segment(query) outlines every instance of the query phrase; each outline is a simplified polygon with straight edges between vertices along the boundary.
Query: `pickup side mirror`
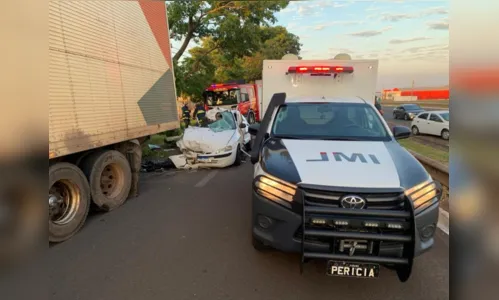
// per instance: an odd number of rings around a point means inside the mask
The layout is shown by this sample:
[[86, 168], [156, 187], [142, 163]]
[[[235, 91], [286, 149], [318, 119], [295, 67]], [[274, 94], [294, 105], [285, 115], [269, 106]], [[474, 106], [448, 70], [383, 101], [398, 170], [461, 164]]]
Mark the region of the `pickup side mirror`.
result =
[[250, 135], [254, 135], [255, 137], [258, 133], [260, 128], [260, 124], [258, 123], [254, 123], [256, 124], [253, 124], [248, 127], [248, 131]]
[[245, 123], [241, 123], [239, 126], [239, 128], [243, 129], [246, 128], [246, 124]]
[[394, 136], [397, 140], [401, 139], [405, 139], [410, 137], [411, 135], [411, 131], [408, 127], [404, 126], [394, 126], [392, 130]]

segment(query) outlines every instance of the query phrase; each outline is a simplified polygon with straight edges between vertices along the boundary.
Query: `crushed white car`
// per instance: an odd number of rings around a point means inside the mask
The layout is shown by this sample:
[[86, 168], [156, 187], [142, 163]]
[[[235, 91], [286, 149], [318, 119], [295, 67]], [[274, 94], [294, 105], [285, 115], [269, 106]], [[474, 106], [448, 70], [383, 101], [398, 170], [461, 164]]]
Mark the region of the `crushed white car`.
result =
[[223, 168], [241, 164], [244, 155], [247, 155], [251, 139], [248, 129], [249, 124], [245, 118], [239, 111], [217, 108], [208, 111], [206, 115], [208, 122], [207, 127], [190, 127], [186, 128], [182, 137], [177, 143], [182, 154], [169, 157], [177, 169], [211, 168]]

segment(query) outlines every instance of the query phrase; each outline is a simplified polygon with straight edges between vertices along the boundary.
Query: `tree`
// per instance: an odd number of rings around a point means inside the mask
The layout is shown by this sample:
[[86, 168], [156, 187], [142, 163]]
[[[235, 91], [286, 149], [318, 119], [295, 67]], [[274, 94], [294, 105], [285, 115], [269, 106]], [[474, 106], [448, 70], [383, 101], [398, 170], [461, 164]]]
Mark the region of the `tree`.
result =
[[215, 40], [210, 37], [203, 38], [200, 46], [193, 48], [189, 50], [190, 56], [185, 58], [180, 64], [176, 62], [176, 67], [175, 71], [177, 83], [177, 90], [179, 95], [200, 96], [205, 88], [210, 84], [214, 82], [224, 82], [237, 79], [244, 79], [247, 81], [253, 81], [262, 78], [263, 59], [279, 59], [285, 54], [290, 53], [298, 55], [301, 49], [301, 45], [297, 36], [288, 32], [283, 26], [269, 27], [260, 26], [253, 34], [258, 37], [258, 48], [250, 55], [242, 57], [234, 57], [232, 53], [225, 51], [225, 49], [214, 48]]
[[284, 0], [272, 1], [220, 1], [212, 0], [204, 1], [178, 0], [168, 2], [168, 19], [171, 38], [178, 41], [183, 40], [182, 44], [173, 58], [175, 62], [179, 61], [191, 41], [200, 42], [203, 38], [210, 37], [214, 40], [213, 47], [205, 50], [205, 55], [208, 55], [217, 49], [221, 48], [231, 56], [240, 57], [251, 55], [259, 46], [259, 40], [255, 33], [261, 25], [267, 26], [271, 23], [275, 23], [276, 19], [274, 13], [286, 7], [289, 2]]
[[189, 50], [190, 56], [185, 59], [182, 63], [174, 62], [177, 92], [181, 96], [199, 97], [207, 86], [213, 81], [217, 67], [210, 55], [205, 55], [205, 49], [213, 47], [213, 40], [210, 38], [203, 39], [201, 47], [196, 47]]
[[263, 60], [268, 59], [281, 59], [284, 55], [289, 53], [299, 55], [302, 45], [299, 41], [299, 37], [287, 31], [285, 27], [279, 26], [274, 27], [262, 27], [260, 30], [260, 50], [252, 56], [248, 56], [244, 58], [241, 68], [245, 70], [245, 75], [244, 79], [251, 81], [257, 80], [262, 78]]

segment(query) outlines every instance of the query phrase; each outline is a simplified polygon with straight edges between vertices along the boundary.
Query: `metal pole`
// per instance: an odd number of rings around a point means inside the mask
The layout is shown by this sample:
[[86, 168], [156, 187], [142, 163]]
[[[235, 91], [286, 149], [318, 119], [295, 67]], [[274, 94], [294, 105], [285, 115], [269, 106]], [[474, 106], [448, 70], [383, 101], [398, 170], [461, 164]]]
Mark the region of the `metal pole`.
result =
[[411, 102], [413, 100], [414, 92], [414, 80], [412, 80], [412, 84], [411, 95]]

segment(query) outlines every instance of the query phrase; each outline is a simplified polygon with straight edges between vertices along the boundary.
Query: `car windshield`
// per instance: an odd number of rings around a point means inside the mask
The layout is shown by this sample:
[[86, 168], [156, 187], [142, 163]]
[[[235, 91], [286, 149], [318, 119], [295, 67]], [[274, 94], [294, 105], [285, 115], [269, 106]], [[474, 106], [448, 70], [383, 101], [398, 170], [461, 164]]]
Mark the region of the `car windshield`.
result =
[[240, 95], [240, 93], [238, 89], [229, 89], [231, 90], [213, 91], [209, 91], [205, 92], [204, 96], [205, 98], [205, 103], [209, 106], [214, 106], [233, 105], [237, 105], [239, 101]]
[[445, 113], [441, 113], [440, 115], [445, 121], [449, 121], [449, 113], [447, 112]]
[[302, 139], [341, 140], [387, 141], [391, 138], [385, 127], [375, 111], [370, 105], [363, 103], [293, 103], [281, 106], [278, 110], [272, 128], [272, 135], [279, 138]]
[[225, 112], [217, 113], [218, 119], [212, 122], [213, 123], [208, 124], [208, 126], [212, 131], [217, 132], [225, 131], [230, 130], [235, 130], [236, 128], [236, 124], [233, 116], [231, 112], [227, 111], [223, 111]]
[[409, 105], [405, 105], [404, 108], [407, 110], [420, 110], [422, 109], [419, 105], [413, 104]]

